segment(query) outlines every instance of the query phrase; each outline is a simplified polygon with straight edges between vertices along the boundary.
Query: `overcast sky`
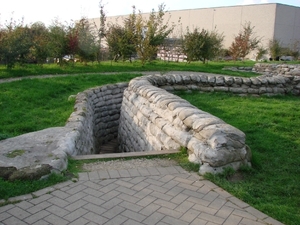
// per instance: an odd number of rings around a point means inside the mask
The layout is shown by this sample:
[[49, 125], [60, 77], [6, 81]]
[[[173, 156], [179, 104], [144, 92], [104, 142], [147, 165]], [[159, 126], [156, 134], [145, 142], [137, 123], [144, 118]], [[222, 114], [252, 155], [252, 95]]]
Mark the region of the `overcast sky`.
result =
[[[0, 25], [5, 24], [7, 20], [13, 19], [19, 21], [23, 18], [26, 25], [38, 21], [44, 22], [47, 27], [56, 18], [63, 22], [66, 21], [69, 23], [73, 20], [77, 20], [83, 17], [92, 18], [99, 17], [99, 0], [6, 0], [2, 0], [0, 8]], [[287, 0], [283, 1], [263, 0], [102, 0], [107, 16], [125, 15], [132, 13], [132, 6], [135, 5], [137, 9], [143, 12], [150, 12], [153, 8], [157, 9], [158, 4], [165, 3], [167, 11], [174, 10], [200, 8], [217, 7], [224, 6], [243, 5], [267, 3], [279, 3], [296, 6], [300, 7], [300, 0]]]

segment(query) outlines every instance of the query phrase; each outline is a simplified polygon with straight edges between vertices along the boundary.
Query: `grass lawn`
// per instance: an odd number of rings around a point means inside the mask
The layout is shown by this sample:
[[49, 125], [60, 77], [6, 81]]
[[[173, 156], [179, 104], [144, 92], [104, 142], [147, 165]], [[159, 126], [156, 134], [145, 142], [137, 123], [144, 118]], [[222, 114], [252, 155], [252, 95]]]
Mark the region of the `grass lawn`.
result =
[[[186, 99], [202, 110], [209, 112], [246, 133], [247, 143], [253, 151], [253, 169], [243, 168], [242, 172], [243, 180], [236, 182], [231, 182], [226, 179], [228, 174], [216, 176], [209, 175], [206, 177], [229, 192], [272, 217], [288, 225], [300, 225], [300, 141], [299, 137], [300, 123], [300, 98], [295, 96], [275, 97], [240, 97], [223, 93], [178, 93], [178, 95]], [[132, 66], [131, 71], [140, 71], [144, 70], [161, 71], [182, 70], [220, 73], [222, 68], [230, 65], [223, 63], [218, 63], [206, 65], [195, 63], [191, 65], [185, 64], [155, 62], [151, 64], [147, 64], [144, 68], [137, 64], [136, 66], [124, 63], [127, 67], [119, 67], [121, 74], [115, 75], [103, 75], [98, 71], [98, 74], [42, 79], [26, 79], [9, 83], [0, 83], [0, 140], [6, 138], [54, 126], [63, 126], [73, 110], [74, 101], [67, 101], [68, 97], [89, 88], [109, 83], [126, 82], [139, 75], [127, 73], [128, 67]], [[54, 177], [47, 182], [42, 181], [32, 182], [6, 182], [0, 179], [0, 199], [31, 192], [66, 179], [62, 176]], [[29, 66], [24, 70], [16, 68], [11, 71], [4, 71], [0, 66], [0, 78], [45, 74], [53, 74], [54, 69], [34, 71], [34, 67]], [[70, 69], [56, 67], [58, 74], [67, 73], [96, 72], [97, 68], [103, 72], [105, 65], [103, 63], [94, 67], [90, 64], [91, 72], [86, 68]], [[174, 156], [181, 164], [195, 170], [187, 161], [186, 154], [181, 153]], [[70, 166], [71, 172], [76, 172], [76, 166], [73, 161]], [[242, 75], [240, 72], [233, 75]], [[230, 75], [233, 72], [227, 71]], [[246, 73], [250, 76], [254, 75]]]
[[246, 134], [246, 142], [252, 150], [253, 156], [252, 163], [254, 168], [244, 168], [241, 173], [244, 179], [237, 182], [232, 182], [228, 180], [226, 174], [217, 176], [207, 175], [206, 177], [232, 194], [272, 217], [286, 224], [292, 225], [296, 225], [300, 224], [300, 141], [299, 137], [300, 125], [300, 98], [295, 96], [273, 97], [241, 97], [223, 93], [181, 93], [178, 95], [187, 100], [202, 110], [209, 112], [241, 130]]
[[76, 63], [74, 66], [71, 64], [66, 64], [65, 66], [61, 67], [55, 64], [46, 64], [41, 67], [41, 66], [29, 64], [24, 66], [17, 66], [11, 70], [7, 70], [4, 65], [0, 65], [0, 79], [14, 77], [22, 77], [32, 75], [57, 74], [75, 74], [90, 73], [113, 72], [117, 72], [148, 71], [159, 71], [163, 72], [174, 71], [191, 71], [198, 72], [219, 73], [227, 75], [243, 76], [250, 77], [257, 76], [253, 73], [249, 72], [240, 73], [242, 72], [236, 72], [221, 70], [226, 66], [252, 66], [256, 63], [251, 61], [241, 62], [209, 62], [208, 64], [204, 64], [201, 62], [191, 62], [190, 64], [184, 63], [169, 62], [159, 61], [154, 61], [150, 63], [146, 63], [143, 67], [139, 61], [134, 61], [133, 63], [125, 62], [116, 62], [104, 61], [99, 64], [97, 63], [89, 63], [88, 65], [84, 65], [80, 63]]

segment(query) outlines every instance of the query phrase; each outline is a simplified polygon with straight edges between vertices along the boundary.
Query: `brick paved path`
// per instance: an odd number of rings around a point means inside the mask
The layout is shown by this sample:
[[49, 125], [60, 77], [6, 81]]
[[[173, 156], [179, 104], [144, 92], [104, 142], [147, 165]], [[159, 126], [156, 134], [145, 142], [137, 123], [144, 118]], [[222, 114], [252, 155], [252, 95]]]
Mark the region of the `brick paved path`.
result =
[[27, 224], [34, 224], [38, 225], [51, 224], [62, 225], [66, 224], [79, 225], [91, 224], [115, 225], [119, 224], [130, 225], [144, 224], [171, 225], [183, 225], [187, 224], [204, 225], [213, 225], [220, 224], [233, 225], [237, 224], [250, 225], [272, 224], [276, 225], [280, 223], [246, 204], [210, 182], [203, 179], [195, 173], [189, 173], [178, 166], [158, 167], [122, 170], [96, 171], [80, 174], [78, 183], [70, 181], [41, 190], [29, 195], [17, 197], [9, 200], [22, 200], [21, 202], [0, 207], [0, 225]]

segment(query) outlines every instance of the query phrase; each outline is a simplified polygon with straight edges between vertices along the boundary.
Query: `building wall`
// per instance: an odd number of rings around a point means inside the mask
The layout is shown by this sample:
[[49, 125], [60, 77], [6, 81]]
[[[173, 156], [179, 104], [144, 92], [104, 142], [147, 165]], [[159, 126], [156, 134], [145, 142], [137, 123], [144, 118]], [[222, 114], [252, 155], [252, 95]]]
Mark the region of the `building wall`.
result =
[[[191, 31], [196, 28], [212, 30], [215, 29], [219, 32], [224, 34], [224, 47], [228, 48], [231, 44], [234, 38], [243, 27], [244, 23], [250, 21], [254, 29], [255, 35], [261, 38], [263, 46], [267, 47], [270, 40], [274, 38], [278, 39], [285, 45], [300, 39], [300, 7], [297, 7], [273, 3], [268, 4], [247, 5], [226, 7], [206, 8], [170, 11], [166, 16], [166, 20], [170, 17], [169, 24], [177, 24], [172, 35], [174, 37], [186, 32], [187, 26]], [[122, 16], [107, 17], [107, 23], [117, 23], [122, 24], [127, 15]], [[148, 18], [149, 14], [144, 13], [145, 18]], [[99, 19], [91, 19], [98, 23], [99, 23]], [[180, 18], [180, 24], [177, 22]]]
[[300, 41], [300, 7], [295, 7], [284, 5], [279, 4], [277, 5], [276, 14], [276, 18], [274, 32], [274, 38], [279, 40], [283, 43], [282, 44], [288, 47], [289, 44], [293, 43], [297, 40]]

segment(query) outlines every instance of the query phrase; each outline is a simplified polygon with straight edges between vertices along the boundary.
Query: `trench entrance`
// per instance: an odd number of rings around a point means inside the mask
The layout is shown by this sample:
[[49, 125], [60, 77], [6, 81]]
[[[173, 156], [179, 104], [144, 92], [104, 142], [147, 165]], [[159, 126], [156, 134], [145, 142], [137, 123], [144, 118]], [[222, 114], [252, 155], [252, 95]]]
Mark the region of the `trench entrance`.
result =
[[105, 154], [118, 153], [122, 152], [119, 149], [119, 143], [117, 138], [114, 139], [100, 146], [99, 147], [99, 153], [97, 154]]

